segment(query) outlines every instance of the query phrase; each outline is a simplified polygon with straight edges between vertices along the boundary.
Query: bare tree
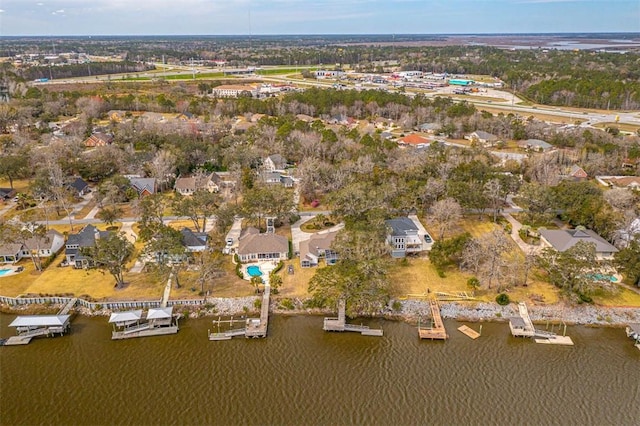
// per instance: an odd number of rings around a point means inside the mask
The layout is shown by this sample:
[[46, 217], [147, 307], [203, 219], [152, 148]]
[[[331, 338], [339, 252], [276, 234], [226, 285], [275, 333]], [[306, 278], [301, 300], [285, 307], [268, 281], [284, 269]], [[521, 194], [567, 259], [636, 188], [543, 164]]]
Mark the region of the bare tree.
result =
[[446, 198], [435, 203], [431, 209], [431, 220], [436, 226], [438, 233], [438, 239], [443, 240], [447, 232], [449, 232], [454, 225], [459, 221], [462, 216], [462, 208], [456, 200], [452, 198]]

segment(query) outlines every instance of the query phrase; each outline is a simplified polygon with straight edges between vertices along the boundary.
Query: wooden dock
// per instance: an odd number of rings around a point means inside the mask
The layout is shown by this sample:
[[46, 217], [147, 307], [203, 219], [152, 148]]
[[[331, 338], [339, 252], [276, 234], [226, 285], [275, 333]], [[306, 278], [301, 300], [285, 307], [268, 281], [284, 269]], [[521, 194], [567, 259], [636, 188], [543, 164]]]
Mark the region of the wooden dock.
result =
[[324, 331], [349, 332], [356, 332], [366, 336], [375, 336], [379, 337], [383, 336], [383, 329], [371, 329], [367, 326], [362, 325], [346, 324], [346, 308], [344, 300], [340, 300], [338, 304], [338, 317], [334, 318], [328, 317], [324, 318], [323, 329]]
[[514, 337], [535, 337], [536, 331], [530, 318], [526, 304], [524, 302], [520, 302], [518, 305], [519, 316], [509, 318], [509, 324], [511, 332]]
[[118, 340], [162, 335], [175, 334], [179, 331], [178, 321], [180, 316], [179, 314], [173, 315], [173, 307], [150, 308], [145, 317], [142, 316], [142, 310], [121, 312], [112, 313], [109, 322], [113, 324], [112, 340]]
[[[465, 325], [463, 325], [458, 328], [458, 330], [470, 338], [474, 340], [481, 336], [480, 332], [477, 332], [469, 327]], [[482, 328], [482, 326], [480, 326], [480, 331]]]
[[78, 299], [77, 298], [73, 298], [63, 307], [61, 309], [58, 313], [57, 315], [67, 315], [72, 308], [76, 305]]
[[[262, 338], [267, 337], [269, 313], [270, 295], [270, 285], [267, 284], [263, 293], [261, 307], [260, 318], [247, 318], [244, 322], [244, 327], [240, 328], [233, 328], [234, 322], [238, 323], [238, 320], [228, 320], [222, 321], [219, 319], [213, 323], [218, 325], [218, 332], [208, 333], [210, 341], [219, 341], [230, 340], [234, 337], [243, 336], [247, 338]], [[219, 329], [221, 323], [230, 323], [232, 329], [220, 332]]]
[[431, 327], [421, 327], [419, 323], [418, 330], [420, 339], [445, 340], [449, 337], [444, 326], [441, 316], [438, 301], [432, 298], [429, 302], [431, 313]]

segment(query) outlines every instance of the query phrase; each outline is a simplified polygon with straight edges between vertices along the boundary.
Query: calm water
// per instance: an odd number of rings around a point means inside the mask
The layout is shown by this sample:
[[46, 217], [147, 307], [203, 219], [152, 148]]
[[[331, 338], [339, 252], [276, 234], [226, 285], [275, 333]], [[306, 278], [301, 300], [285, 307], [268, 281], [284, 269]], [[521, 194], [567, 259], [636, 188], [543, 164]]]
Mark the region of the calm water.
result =
[[[625, 425], [638, 424], [640, 417], [640, 353], [620, 329], [569, 328], [568, 333], [577, 345], [573, 347], [548, 346], [510, 337], [507, 324], [484, 324], [482, 337], [474, 342], [455, 330], [457, 321], [445, 322], [452, 339], [446, 342], [419, 341], [415, 328], [407, 324], [381, 321], [369, 324], [384, 327], [385, 338], [323, 333], [321, 317], [271, 317], [269, 338], [262, 340], [207, 341], [207, 328], [212, 328], [210, 319], [184, 321], [178, 335], [112, 342], [106, 318], [75, 318], [70, 335], [61, 338], [33, 340], [29, 346], [0, 348], [0, 425], [25, 424], [323, 424], [332, 425], [349, 423], [393, 425], [418, 424], [598, 424]], [[0, 335], [6, 337], [13, 334], [6, 326], [14, 317], [0, 314]]]

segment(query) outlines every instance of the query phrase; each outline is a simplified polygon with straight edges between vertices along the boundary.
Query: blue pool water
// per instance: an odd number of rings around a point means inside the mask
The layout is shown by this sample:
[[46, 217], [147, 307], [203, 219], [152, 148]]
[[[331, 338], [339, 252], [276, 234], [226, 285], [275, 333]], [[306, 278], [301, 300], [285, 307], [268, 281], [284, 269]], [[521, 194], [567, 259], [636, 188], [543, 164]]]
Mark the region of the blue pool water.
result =
[[247, 267], [247, 273], [252, 277], [262, 276], [262, 271], [261, 271], [259, 266], [252, 265]]
[[606, 275], [598, 273], [596, 274], [590, 275], [590, 279], [591, 277], [594, 281], [598, 280], [596, 281], [608, 280], [612, 282], [616, 282], [619, 280], [615, 277], [610, 275]]
[[12, 272], [12, 270], [10, 269], [0, 269], [0, 276], [2, 276], [10, 272]]

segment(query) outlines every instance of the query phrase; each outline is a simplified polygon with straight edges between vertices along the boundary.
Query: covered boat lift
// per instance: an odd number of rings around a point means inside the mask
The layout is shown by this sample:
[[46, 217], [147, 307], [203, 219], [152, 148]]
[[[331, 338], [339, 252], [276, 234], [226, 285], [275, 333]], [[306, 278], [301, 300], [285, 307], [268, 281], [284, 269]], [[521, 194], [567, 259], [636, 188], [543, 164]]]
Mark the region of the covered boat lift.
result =
[[116, 340], [140, 337], [169, 334], [174, 334], [178, 332], [177, 316], [173, 315], [173, 306], [161, 308], [153, 308], [149, 309], [147, 315], [143, 318], [142, 310], [137, 310], [112, 313], [109, 320], [113, 325], [112, 339]]
[[62, 335], [68, 331], [70, 327], [70, 315], [33, 315], [29, 316], [19, 316], [8, 326], [16, 328], [18, 335], [11, 337], [4, 342], [5, 345], [21, 345], [28, 344], [32, 338], [40, 336], [53, 336], [56, 334]]

